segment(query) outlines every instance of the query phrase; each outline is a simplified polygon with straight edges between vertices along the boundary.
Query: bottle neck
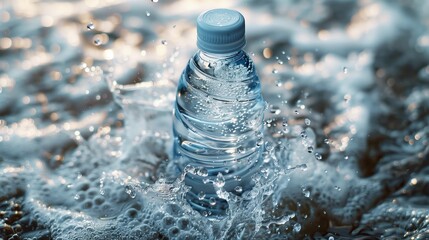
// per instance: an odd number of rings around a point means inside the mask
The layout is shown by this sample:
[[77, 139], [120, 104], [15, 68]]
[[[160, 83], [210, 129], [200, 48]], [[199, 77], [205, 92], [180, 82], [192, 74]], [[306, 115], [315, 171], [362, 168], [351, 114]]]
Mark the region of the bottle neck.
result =
[[241, 50], [236, 51], [229, 53], [221, 53], [223, 54], [215, 53], [211, 53], [200, 50], [199, 53], [200, 57], [205, 60], [207, 61], [218, 60], [231, 58], [237, 55]]

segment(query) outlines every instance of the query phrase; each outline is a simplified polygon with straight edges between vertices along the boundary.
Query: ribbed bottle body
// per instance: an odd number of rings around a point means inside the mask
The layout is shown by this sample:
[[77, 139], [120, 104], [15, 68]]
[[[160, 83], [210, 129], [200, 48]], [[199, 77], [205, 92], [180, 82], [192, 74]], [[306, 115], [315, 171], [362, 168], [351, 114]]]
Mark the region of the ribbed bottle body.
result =
[[251, 176], [259, 169], [263, 147], [263, 113], [265, 104], [261, 94], [260, 82], [255, 70], [253, 62], [244, 51], [220, 55], [209, 54], [199, 51], [190, 60], [182, 74], [179, 82], [176, 99], [173, 124], [174, 142], [173, 153], [178, 172], [183, 172], [187, 166], [196, 170], [187, 173], [185, 183], [192, 188], [188, 194], [188, 199], [194, 208], [201, 211], [209, 211], [213, 214], [222, 214], [228, 206], [224, 201], [218, 198], [213, 184], [217, 183], [227, 191], [238, 195], [252, 187]]

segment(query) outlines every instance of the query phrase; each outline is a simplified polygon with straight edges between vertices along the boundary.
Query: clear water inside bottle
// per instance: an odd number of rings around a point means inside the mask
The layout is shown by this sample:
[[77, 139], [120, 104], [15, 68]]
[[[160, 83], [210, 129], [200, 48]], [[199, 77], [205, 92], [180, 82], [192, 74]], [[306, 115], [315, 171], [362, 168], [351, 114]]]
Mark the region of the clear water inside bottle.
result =
[[261, 93], [261, 86], [253, 63], [249, 56], [243, 51], [220, 55], [209, 54], [199, 51], [190, 60], [183, 73], [179, 82], [174, 113], [174, 133], [175, 137], [174, 150], [174, 160], [177, 167], [177, 172], [183, 172], [187, 166], [196, 170], [186, 175], [185, 183], [192, 188], [187, 198], [196, 209], [216, 214], [222, 212], [227, 208], [226, 203], [216, 195], [216, 179], [223, 178], [225, 184], [220, 184], [227, 191], [239, 194], [243, 191], [251, 189], [251, 176], [258, 170], [263, 142], [262, 136], [264, 103]]

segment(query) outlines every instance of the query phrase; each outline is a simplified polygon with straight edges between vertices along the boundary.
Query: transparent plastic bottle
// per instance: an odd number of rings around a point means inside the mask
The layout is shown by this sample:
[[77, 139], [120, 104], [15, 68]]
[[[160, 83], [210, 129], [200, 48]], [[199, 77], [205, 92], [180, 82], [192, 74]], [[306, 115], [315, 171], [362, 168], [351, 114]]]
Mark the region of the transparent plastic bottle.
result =
[[245, 45], [244, 30], [244, 18], [238, 11], [225, 9], [216, 9], [202, 13], [197, 19], [198, 46], [200, 50], [191, 58], [181, 76], [178, 87], [174, 112], [173, 127], [174, 137], [173, 156], [176, 172], [186, 171], [185, 185], [192, 187], [186, 198], [194, 209], [209, 215], [223, 215], [228, 207], [227, 202], [216, 195], [216, 187], [220, 187], [227, 191], [237, 195], [252, 188], [251, 176], [258, 172], [262, 163], [261, 156], [263, 148], [263, 113], [265, 104], [261, 94], [260, 82], [252, 60], [241, 48]]

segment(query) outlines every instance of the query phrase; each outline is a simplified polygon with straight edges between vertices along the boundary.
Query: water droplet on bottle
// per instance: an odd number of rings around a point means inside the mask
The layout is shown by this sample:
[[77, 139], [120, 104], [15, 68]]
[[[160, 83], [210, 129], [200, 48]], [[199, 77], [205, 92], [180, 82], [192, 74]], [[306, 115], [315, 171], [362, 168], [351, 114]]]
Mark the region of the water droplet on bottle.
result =
[[337, 186], [334, 187], [337, 191], [341, 191], [341, 187]]
[[350, 159], [349, 158], [349, 156], [347, 155], [343, 158], [346, 160]]
[[74, 197], [75, 200], [79, 200], [80, 199], [80, 195], [78, 194], [77, 193]]
[[216, 199], [212, 197], [210, 198], [209, 199], [209, 204], [212, 206], [216, 205]]
[[329, 144], [329, 139], [324, 139], [324, 143], [327, 144]]
[[307, 126], [309, 126], [311, 124], [311, 120], [307, 118], [304, 120], [304, 121]]
[[149, 11], [146, 11], [146, 15], [148, 18], [151, 14]]
[[163, 45], [167, 45], [168, 44], [167, 40], [163, 40], [161, 42]]
[[237, 186], [233, 189], [238, 193], [241, 193], [243, 190], [241, 186]]
[[336, 239], [332, 236], [331, 236], [327, 239], [330, 240], [334, 240]]
[[206, 168], [199, 168], [196, 173], [197, 173], [197, 175], [204, 177], [208, 176], [208, 172]]
[[200, 194], [199, 192], [197, 196], [199, 200], [203, 200], [204, 199], [206, 195], [205, 192], [201, 191]]
[[88, 30], [92, 30], [95, 29], [95, 26], [91, 21], [88, 25], [87, 23], [87, 28]]
[[278, 64], [283, 65], [285, 63], [283, 61], [279, 59], [277, 62]]
[[221, 188], [225, 185], [225, 179], [223, 175], [221, 175], [223, 174], [219, 172], [217, 175], [216, 180], [215, 178], [214, 184], [216, 187]]
[[157, 3], [159, 1], [157, 0], [150, 0], [154, 3]]
[[196, 174], [196, 170], [195, 167], [191, 166], [192, 165], [188, 165], [184, 168], [184, 172], [187, 173], [194, 174], [194, 175]]
[[343, 73], [346, 74], [348, 73], [348, 68], [347, 67], [343, 67]]
[[290, 61], [291, 59], [291, 57], [289, 56], [287, 56], [287, 60]]
[[277, 69], [273, 69], [272, 72], [273, 74], [277, 74], [278, 72], [278, 70]]
[[204, 184], [206, 184], [210, 182], [211, 180], [207, 178], [206, 178], [202, 180]]
[[299, 223], [295, 223], [293, 227], [293, 231], [296, 232], [300, 232], [301, 228], [301, 225]]
[[241, 154], [244, 153], [245, 153], [245, 148], [243, 146], [239, 146], [237, 149], [237, 152]]
[[237, 181], [241, 181], [242, 180], [240, 176], [234, 176], [233, 178]]
[[310, 146], [308, 148], [307, 147], [308, 153], [312, 153], [313, 152], [313, 148], [314, 147]]
[[265, 144], [265, 149], [269, 152], [274, 150], [274, 146], [273, 143], [267, 141]]

